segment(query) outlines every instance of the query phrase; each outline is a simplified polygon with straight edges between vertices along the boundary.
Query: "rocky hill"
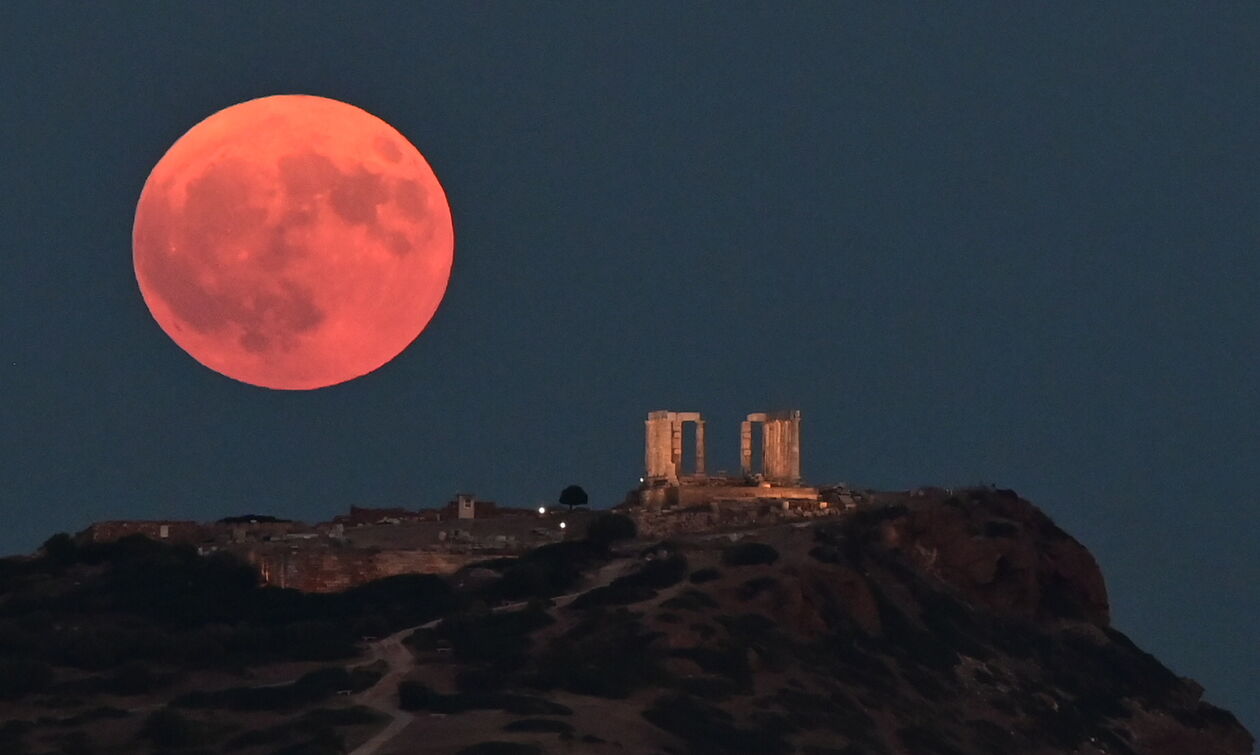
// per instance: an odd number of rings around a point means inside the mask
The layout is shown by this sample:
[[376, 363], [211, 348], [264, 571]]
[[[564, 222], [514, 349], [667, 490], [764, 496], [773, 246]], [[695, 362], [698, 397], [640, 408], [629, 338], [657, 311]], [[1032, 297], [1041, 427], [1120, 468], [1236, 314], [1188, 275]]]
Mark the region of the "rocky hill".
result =
[[755, 529], [691, 533], [667, 540], [635, 540], [624, 516], [598, 518], [585, 538], [549, 545], [520, 557], [480, 563], [451, 577], [395, 577], [342, 594], [315, 596], [257, 586], [241, 566], [138, 540], [88, 550], [54, 539], [40, 559], [7, 561], [0, 572], [0, 752], [13, 753], [237, 752], [242, 753], [728, 753], [1251, 753], [1254, 740], [1232, 715], [1203, 701], [1199, 685], [1176, 676], [1110, 626], [1104, 581], [1091, 554], [1033, 506], [1009, 491], [987, 490], [888, 495], [845, 515]]

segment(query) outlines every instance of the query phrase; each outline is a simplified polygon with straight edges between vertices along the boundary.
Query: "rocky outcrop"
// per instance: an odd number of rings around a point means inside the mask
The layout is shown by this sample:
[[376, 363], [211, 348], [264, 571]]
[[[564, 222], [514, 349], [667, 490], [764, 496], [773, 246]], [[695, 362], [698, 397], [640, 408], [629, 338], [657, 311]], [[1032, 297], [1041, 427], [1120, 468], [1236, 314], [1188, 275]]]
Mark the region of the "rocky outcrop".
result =
[[481, 553], [458, 553], [436, 550], [376, 550], [341, 548], [316, 548], [292, 549], [282, 548], [253, 548], [244, 553], [244, 558], [258, 570], [265, 584], [311, 592], [338, 592], [382, 578], [405, 574], [452, 574], [464, 566], [487, 557]]
[[[609, 600], [575, 600], [574, 607], [592, 606], [573, 629], [539, 637], [533, 653], [509, 681], [591, 695], [595, 680], [617, 680], [605, 705], [610, 716], [634, 716], [619, 699], [658, 695], [642, 718], [683, 741], [674, 752], [823, 752], [866, 753], [1152, 755], [1247, 755], [1254, 740], [1232, 715], [1205, 702], [1199, 684], [1178, 677], [1109, 625], [1107, 592], [1092, 554], [1033, 505], [1008, 491], [978, 489], [877, 495], [873, 503], [835, 517], [782, 519], [765, 528], [705, 535], [673, 534], [668, 558], [686, 558], [694, 578], [659, 593], [621, 591], [624, 612], [609, 611]], [[661, 558], [658, 546], [639, 553], [644, 570]], [[574, 657], [575, 642], [594, 648]]]
[[908, 497], [904, 502], [876, 511], [882, 519], [879, 539], [883, 546], [898, 551], [925, 572], [957, 588], [971, 601], [999, 613], [1033, 619], [1054, 617], [1086, 620], [1106, 625], [1109, 621], [1109, 609], [1103, 577], [1094, 558], [1084, 546], [1057, 527], [1043, 512], [1011, 491], [974, 489], [951, 495], [941, 491]]

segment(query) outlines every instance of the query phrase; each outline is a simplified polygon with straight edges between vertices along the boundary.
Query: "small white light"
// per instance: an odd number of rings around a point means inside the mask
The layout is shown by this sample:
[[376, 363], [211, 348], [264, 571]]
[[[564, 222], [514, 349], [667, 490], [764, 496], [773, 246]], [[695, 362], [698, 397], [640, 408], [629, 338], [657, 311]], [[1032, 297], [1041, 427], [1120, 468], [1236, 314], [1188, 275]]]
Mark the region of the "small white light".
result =
[[642, 477], [640, 477], [639, 480], [640, 483], [642, 483], [644, 482], [644, 478]]
[[545, 508], [540, 506], [538, 509], [538, 513], [541, 514], [545, 514], [546, 511]]
[[561, 522], [559, 525], [559, 526], [561, 529], [565, 529], [566, 528], [566, 524], [565, 522]]

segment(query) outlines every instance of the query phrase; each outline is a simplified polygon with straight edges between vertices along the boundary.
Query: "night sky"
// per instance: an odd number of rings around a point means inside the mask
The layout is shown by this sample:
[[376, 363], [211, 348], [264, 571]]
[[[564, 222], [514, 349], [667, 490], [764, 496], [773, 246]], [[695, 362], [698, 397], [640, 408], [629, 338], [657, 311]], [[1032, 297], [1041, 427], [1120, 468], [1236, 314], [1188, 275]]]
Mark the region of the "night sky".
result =
[[[552, 502], [567, 483], [583, 484], [599, 507], [617, 504], [641, 474], [645, 412], [661, 408], [706, 412], [711, 470], [738, 468], [738, 421], [748, 412], [800, 407], [806, 479], [882, 488], [989, 483], [1018, 490], [1094, 551], [1109, 583], [1116, 626], [1179, 673], [1202, 681], [1210, 699], [1260, 730], [1258, 496], [1260, 489], [1260, 5], [1250, 2], [1101, 9], [1096, 3], [910, 5], [699, 3], [52, 3], [41, 0], [0, 6], [0, 303], [1, 553], [29, 552], [51, 534], [107, 518], [214, 518], [253, 511], [318, 522], [355, 505], [433, 507], [461, 489], [514, 506]], [[278, 392], [238, 383], [202, 367], [162, 333], [140, 298], [130, 257], [134, 206], [150, 169], [180, 135], [214, 110], [278, 92], [315, 94], [347, 101], [386, 119], [423, 151], [449, 195], [457, 234], [450, 291], [429, 328], [399, 358], [367, 377], [316, 392]]]

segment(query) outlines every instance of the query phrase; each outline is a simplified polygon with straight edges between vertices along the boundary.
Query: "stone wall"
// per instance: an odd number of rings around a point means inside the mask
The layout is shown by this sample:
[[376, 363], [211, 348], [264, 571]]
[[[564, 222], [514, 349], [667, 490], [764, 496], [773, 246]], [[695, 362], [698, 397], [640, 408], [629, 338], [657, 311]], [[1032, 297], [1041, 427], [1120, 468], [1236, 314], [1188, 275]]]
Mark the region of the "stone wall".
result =
[[715, 530], [771, 526], [782, 523], [834, 515], [841, 510], [836, 507], [814, 500], [757, 499], [753, 500], [711, 500], [703, 505], [657, 509], [638, 506], [625, 507], [618, 510], [634, 519], [641, 537], [662, 538], [677, 534]]
[[818, 488], [794, 486], [773, 486], [763, 487], [733, 482], [729, 484], [716, 484], [711, 480], [706, 484], [690, 484], [644, 487], [638, 492], [638, 504], [649, 507], [692, 507], [718, 501], [736, 501], [779, 500], [783, 499], [817, 501], [820, 497]]
[[385, 550], [381, 551], [347, 548], [275, 548], [271, 549], [251, 549], [243, 555], [247, 561], [257, 567], [265, 584], [296, 589], [307, 592], [335, 592], [389, 576], [414, 573], [449, 574], [468, 564], [491, 557], [485, 553], [460, 553], [426, 550]]
[[79, 534], [78, 538], [92, 542], [112, 542], [131, 535], [140, 534], [159, 541], [175, 543], [198, 543], [208, 538], [210, 534], [206, 527], [196, 522], [168, 520], [144, 520], [142, 521], [114, 521], [96, 522]]

